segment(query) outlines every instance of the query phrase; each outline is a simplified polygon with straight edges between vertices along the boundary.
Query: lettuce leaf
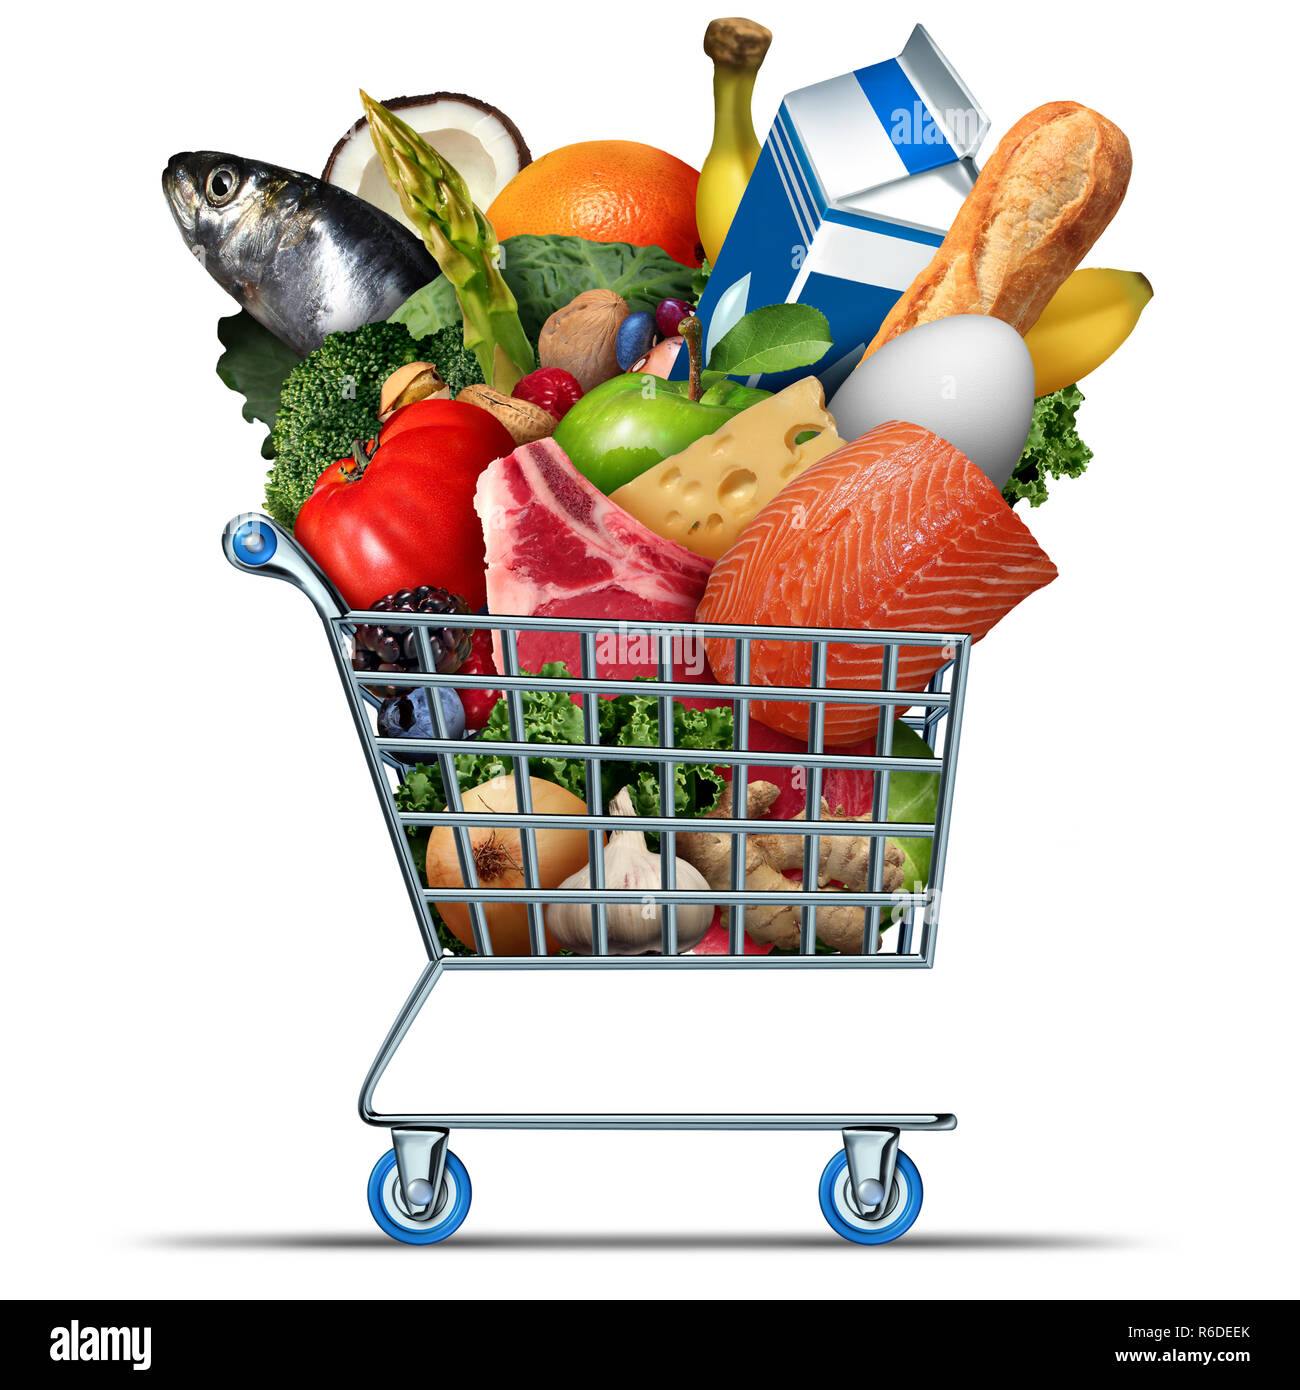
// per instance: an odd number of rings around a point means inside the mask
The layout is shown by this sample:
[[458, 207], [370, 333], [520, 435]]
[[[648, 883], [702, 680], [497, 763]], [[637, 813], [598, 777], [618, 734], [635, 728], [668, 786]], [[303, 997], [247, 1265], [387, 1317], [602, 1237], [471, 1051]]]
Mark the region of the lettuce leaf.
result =
[[[659, 747], [658, 701], [654, 696], [626, 695], [601, 703], [601, 743], [628, 747]], [[730, 749], [733, 737], [733, 718], [730, 708], [686, 709], [678, 701], [673, 705], [674, 747], [694, 749]], [[649, 761], [602, 764], [602, 788], [606, 804], [623, 786], [627, 786], [636, 814], [655, 817], [661, 813], [658, 763]], [[674, 814], [688, 818], [703, 815], [715, 807], [725, 781], [711, 766], [675, 764], [674, 771]]]
[[1085, 398], [1077, 385], [1072, 385], [1036, 400], [1029, 433], [1022, 456], [1003, 490], [1003, 498], [1012, 505], [1021, 500], [1028, 500], [1031, 507], [1039, 507], [1048, 498], [1047, 479], [1074, 478], [1082, 474], [1093, 454], [1077, 433], [1075, 419], [1078, 408]]
[[[531, 743], [585, 743], [583, 710], [561, 691], [522, 691], [520, 699], [526, 740]], [[604, 746], [659, 747], [657, 697], [637, 694], [599, 701], [599, 738]], [[659, 764], [648, 761], [609, 761], [602, 763], [602, 791], [606, 805], [626, 785], [638, 815], [659, 815]], [[729, 750], [733, 744], [733, 718], [729, 707], [701, 710], [686, 708], [674, 701], [674, 744], [681, 748]], [[715, 807], [725, 781], [711, 766], [676, 765], [674, 801], [677, 816], [702, 816]], [[440, 811], [448, 803], [437, 768], [419, 764], [407, 772], [395, 795], [400, 811]], [[455, 754], [457, 779], [462, 791], [513, 771], [513, 759], [469, 741], [466, 754]], [[533, 776], [554, 782], [585, 801], [587, 793], [586, 766], [583, 760], [533, 755], [529, 758]], [[485, 740], [510, 740], [508, 707], [503, 697], [494, 708], [480, 736]], [[566, 679], [570, 675], [563, 662], [546, 663], [537, 674], [546, 679]], [[423, 874], [424, 837], [417, 828], [408, 828], [419, 871]]]

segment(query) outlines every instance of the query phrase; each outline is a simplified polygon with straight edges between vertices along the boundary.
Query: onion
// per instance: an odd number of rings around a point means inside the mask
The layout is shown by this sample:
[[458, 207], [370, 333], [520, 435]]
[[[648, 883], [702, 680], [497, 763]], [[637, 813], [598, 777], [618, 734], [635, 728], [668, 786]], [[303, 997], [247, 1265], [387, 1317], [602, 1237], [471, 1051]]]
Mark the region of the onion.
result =
[[[472, 827], [469, 834], [479, 885], [494, 889], [525, 887], [520, 831], [494, 827]], [[583, 829], [536, 829], [539, 886], [543, 889], [556, 888], [588, 862], [588, 832]], [[527, 905], [520, 903], [501, 902], [485, 905], [484, 913], [494, 955], [530, 955]], [[426, 879], [430, 888], [466, 886], [461, 873], [453, 827], [437, 826], [430, 833], [426, 858]], [[504, 774], [463, 793], [462, 800], [465, 812], [512, 813], [518, 811], [514, 774]], [[533, 809], [539, 814], [586, 815], [586, 802], [553, 783], [533, 776], [530, 780]], [[474, 943], [470, 910], [465, 903], [434, 903], [454, 937], [473, 950]], [[547, 934], [548, 951], [559, 949], [554, 938]]]

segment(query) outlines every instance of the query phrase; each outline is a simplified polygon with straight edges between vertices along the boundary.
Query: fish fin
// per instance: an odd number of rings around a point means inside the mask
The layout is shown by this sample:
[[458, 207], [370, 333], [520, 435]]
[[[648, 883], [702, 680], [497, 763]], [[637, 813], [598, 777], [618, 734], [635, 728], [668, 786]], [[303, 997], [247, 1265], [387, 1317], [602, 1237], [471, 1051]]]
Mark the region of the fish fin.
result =
[[316, 217], [311, 211], [299, 208], [285, 222], [283, 230], [278, 240], [278, 248], [294, 247], [306, 238]]

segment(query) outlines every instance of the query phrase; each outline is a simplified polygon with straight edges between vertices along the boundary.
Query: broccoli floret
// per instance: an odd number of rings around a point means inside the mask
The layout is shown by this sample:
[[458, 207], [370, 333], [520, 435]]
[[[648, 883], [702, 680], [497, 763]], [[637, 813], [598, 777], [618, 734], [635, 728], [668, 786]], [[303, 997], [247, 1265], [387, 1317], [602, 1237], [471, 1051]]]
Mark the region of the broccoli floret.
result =
[[454, 395], [464, 386], [483, 381], [476, 359], [463, 347], [463, 331], [459, 324], [446, 327], [426, 337], [414, 338], [401, 323], [377, 323], [327, 335], [321, 346], [291, 370], [282, 387], [280, 403], [271, 438], [276, 457], [266, 487], [266, 508], [273, 518], [289, 529], [325, 468], [351, 452], [354, 441], [375, 437], [380, 390], [383, 382], [396, 368], [418, 360], [434, 364]]

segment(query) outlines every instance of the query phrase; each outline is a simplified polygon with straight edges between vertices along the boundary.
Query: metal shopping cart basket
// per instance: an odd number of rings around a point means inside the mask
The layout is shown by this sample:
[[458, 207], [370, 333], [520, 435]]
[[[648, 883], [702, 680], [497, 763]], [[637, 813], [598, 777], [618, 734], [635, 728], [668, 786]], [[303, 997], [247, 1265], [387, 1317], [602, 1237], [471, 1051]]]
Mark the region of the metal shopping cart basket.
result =
[[[962, 634], [692, 625], [690, 637], [728, 639], [736, 652], [734, 684], [709, 687], [709, 695], [733, 702], [734, 750], [704, 751], [672, 746], [674, 699], [701, 695], [701, 686], [674, 679], [673, 660], [687, 630], [680, 625], [629, 621], [619, 627], [655, 645], [659, 676], [650, 683], [600, 677], [596, 641], [611, 625], [568, 618], [456, 617], [456, 625], [492, 629], [502, 639], [502, 675], [437, 675], [430, 634], [448, 625], [445, 616], [401, 615], [400, 624], [414, 631], [421, 660], [414, 673], [384, 672], [383, 683], [402, 689], [425, 686], [438, 738], [386, 739], [377, 733], [375, 675], [352, 668], [352, 645], [357, 625], [393, 623], [392, 615], [349, 611], [322, 572], [282, 529], [263, 515], [247, 514], [230, 521], [222, 538], [227, 559], [239, 569], [287, 580], [308, 595], [323, 621], [429, 959], [366, 1076], [359, 1102], [364, 1122], [391, 1130], [393, 1145], [370, 1175], [369, 1203], [380, 1229], [405, 1244], [434, 1244], [460, 1228], [471, 1202], [468, 1174], [447, 1144], [452, 1129], [840, 1130], [843, 1144], [825, 1168], [818, 1193], [823, 1213], [836, 1233], [859, 1244], [884, 1244], [907, 1232], [919, 1212], [923, 1190], [916, 1166], [898, 1147], [902, 1130], [953, 1130], [953, 1114], [382, 1114], [374, 1108], [376, 1086], [444, 972], [466, 970], [926, 968], [933, 965], [970, 643]], [[689, 823], [674, 816], [674, 767], [684, 764], [731, 766], [737, 807], [749, 809], [745, 791], [750, 773], [795, 762], [806, 768], [805, 820], [710, 818], [708, 828], [732, 836], [730, 890], [682, 890], [675, 883], [674, 837]], [[659, 764], [660, 817], [638, 817], [637, 828], [661, 836], [661, 891], [615, 890], [604, 885], [601, 831], [628, 827], [602, 804], [600, 767], [605, 760], [633, 758]], [[509, 739], [485, 745], [512, 761], [517, 810], [499, 815], [463, 808], [453, 757], [468, 745], [451, 737], [437, 686], [502, 690], [509, 715]], [[817, 882], [821, 836], [848, 833], [872, 837], [867, 892], [835, 892], [834, 903], [863, 909], [861, 951], [827, 953], [817, 939], [816, 916], [830, 894], [806, 889]], [[747, 892], [742, 878], [747, 834], [801, 835], [805, 867], [798, 891]], [[587, 770], [587, 815], [535, 814], [527, 755], [540, 756], [582, 759]], [[587, 830], [592, 882], [586, 890], [539, 888], [536, 830], [549, 827]], [[749, 749], [750, 701], [762, 698], [805, 703], [810, 708], [808, 752], [790, 755]], [[571, 745], [527, 743], [521, 694], [538, 689], [563, 690], [582, 702], [585, 742]], [[624, 749], [599, 742], [599, 699], [627, 693], [654, 695], [661, 747]], [[518, 834], [525, 888], [483, 888], [476, 879], [470, 832], [491, 825]], [[874, 757], [823, 751], [824, 706], [830, 700], [882, 708]], [[659, 952], [639, 955], [610, 954], [606, 916], [608, 906], [651, 896], [662, 920]], [[565, 681], [520, 672], [518, 638], [538, 628], [577, 636], [582, 672]], [[797, 642], [811, 649], [809, 685], [795, 690], [749, 684], [751, 645], [756, 642]], [[786, 903], [800, 908], [799, 949], [789, 953], [744, 954], [745, 909]], [[428, 889], [414, 860], [407, 827], [451, 827], [464, 887]], [[874, 773], [871, 822], [822, 819], [822, 774], [831, 767]], [[881, 647], [882, 686], [872, 690], [826, 689], [828, 650], [839, 642]], [[887, 820], [889, 775], [908, 770], [938, 775], [937, 805], [932, 823]], [[727, 913], [728, 954], [696, 954], [678, 951], [677, 907], [713, 903]], [[894, 894], [883, 892], [884, 839], [931, 837], [928, 882]], [[548, 953], [543, 908], [565, 900], [591, 906], [591, 954]], [[398, 752], [439, 768], [449, 805], [444, 812], [404, 813], [393, 794], [407, 767]], [[529, 955], [495, 955], [483, 906], [504, 900], [527, 905]], [[430, 908], [435, 901], [467, 903], [477, 951], [455, 955], [442, 946]], [[901, 650], [937, 646], [946, 660], [923, 695], [895, 690]], [[909, 759], [892, 754], [895, 707], [920, 706], [903, 720], [922, 734], [935, 756]]]

